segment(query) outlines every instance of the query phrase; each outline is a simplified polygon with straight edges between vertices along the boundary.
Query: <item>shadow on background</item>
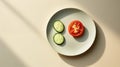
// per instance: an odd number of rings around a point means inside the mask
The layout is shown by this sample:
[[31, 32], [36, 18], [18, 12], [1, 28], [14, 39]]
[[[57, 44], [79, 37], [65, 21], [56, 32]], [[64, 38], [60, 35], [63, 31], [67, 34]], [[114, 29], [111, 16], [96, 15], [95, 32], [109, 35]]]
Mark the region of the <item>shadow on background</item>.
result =
[[96, 38], [96, 39], [94, 43], [90, 49], [86, 52], [78, 56], [68, 57], [69, 56], [64, 56], [60, 54], [57, 54], [62, 58], [60, 59], [64, 59], [62, 60], [69, 64], [76, 67], [85, 67], [93, 64], [97, 62], [102, 56], [105, 50], [105, 46], [106, 42], [104, 32], [103, 31], [97, 23], [96, 24], [97, 31]]
[[13, 6], [8, 2], [6, 1], [8, 0], [1, 0], [2, 3], [9, 9], [10, 9], [10, 11], [14, 14], [25, 23], [23, 24], [27, 24], [25, 25], [27, 26], [39, 36], [40, 36], [41, 39], [40, 33], [38, 29], [30, 22], [32, 21], [30, 21], [21, 13]]
[[87, 0], [89, 1], [83, 0], [71, 0], [74, 1], [72, 2], [76, 4], [75, 5], [79, 6], [83, 6], [84, 8], [85, 9], [95, 17], [101, 21], [99, 22], [104, 22], [102, 23], [112, 31], [118, 35], [119, 37], [120, 31], [120, 25], [119, 27], [120, 23], [120, 0]]
[[14, 53], [10, 50], [2, 40], [0, 40], [0, 67], [27, 67]]
[[[11, 52], [13, 51], [8, 47], [4, 41], [0, 39], [0, 67], [28, 67], [18, 58], [20, 57], [16, 57], [18, 56], [13, 53], [15, 52]], [[25, 18], [16, 11], [6, 0], [0, 0], [3, 4], [4, 4], [16, 14], [19, 14], [17, 16], [21, 17], [21, 19], [27, 22], [28, 22]], [[29, 24], [28, 24], [29, 26], [31, 25]], [[27, 24], [27, 23], [26, 22], [26, 24]], [[34, 29], [34, 28], [33, 27], [33, 29]]]

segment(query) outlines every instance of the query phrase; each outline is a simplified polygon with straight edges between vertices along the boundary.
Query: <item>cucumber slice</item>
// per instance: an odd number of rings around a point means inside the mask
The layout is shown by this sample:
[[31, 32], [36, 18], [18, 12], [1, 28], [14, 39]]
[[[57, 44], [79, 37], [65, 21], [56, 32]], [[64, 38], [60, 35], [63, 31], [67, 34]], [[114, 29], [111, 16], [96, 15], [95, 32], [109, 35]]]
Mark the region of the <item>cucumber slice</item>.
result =
[[64, 24], [60, 21], [58, 20], [54, 22], [54, 29], [58, 32], [62, 32], [64, 29]]
[[65, 40], [64, 36], [62, 34], [58, 33], [56, 33], [53, 38], [54, 42], [59, 45], [63, 44]]

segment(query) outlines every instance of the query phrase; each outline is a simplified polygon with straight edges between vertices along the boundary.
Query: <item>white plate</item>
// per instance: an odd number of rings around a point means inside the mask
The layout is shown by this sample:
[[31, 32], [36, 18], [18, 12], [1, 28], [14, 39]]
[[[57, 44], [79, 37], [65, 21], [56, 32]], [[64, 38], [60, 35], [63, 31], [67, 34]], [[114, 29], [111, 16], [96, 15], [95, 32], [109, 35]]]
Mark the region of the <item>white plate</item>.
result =
[[[50, 44], [53, 48], [54, 50], [63, 55], [70, 56], [74, 56], [79, 55], [83, 53], [89, 49], [92, 45], [95, 39], [96, 33], [96, 28], [93, 20], [84, 12], [78, 9], [74, 8], [67, 8], [63, 9], [54, 14], [49, 21], [47, 26], [47, 30], [46, 33], [47, 31], [46, 35], [47, 33], [47, 38]], [[71, 21], [73, 21], [74, 20], [80, 20], [83, 24], [85, 27], [85, 31], [82, 37], [76, 38], [73, 37], [69, 34], [67, 28], [68, 30], [68, 26]], [[65, 26], [65, 30], [60, 34], [63, 34], [64, 38], [65, 36], [65, 41], [62, 45], [58, 45], [54, 43], [53, 38], [54, 34], [57, 33], [54, 29], [53, 26], [53, 24], [55, 20], [61, 20]]]

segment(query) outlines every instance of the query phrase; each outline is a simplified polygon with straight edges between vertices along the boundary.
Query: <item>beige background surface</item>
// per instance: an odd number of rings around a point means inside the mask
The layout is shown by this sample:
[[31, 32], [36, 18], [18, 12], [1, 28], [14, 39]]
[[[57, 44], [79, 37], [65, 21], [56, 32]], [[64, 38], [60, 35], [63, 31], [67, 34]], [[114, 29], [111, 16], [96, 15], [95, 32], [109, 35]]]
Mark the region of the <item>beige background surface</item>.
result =
[[[120, 0], [0, 0], [0, 67], [120, 67], [120, 40], [120, 13]], [[53, 50], [49, 44], [46, 39], [45, 30], [46, 32], [46, 26], [51, 16], [60, 9], [64, 8], [68, 8], [67, 7], [79, 8], [89, 14], [94, 20], [96, 24], [97, 30], [97, 36], [94, 45], [86, 53], [76, 57], [66, 57], [58, 54]]]

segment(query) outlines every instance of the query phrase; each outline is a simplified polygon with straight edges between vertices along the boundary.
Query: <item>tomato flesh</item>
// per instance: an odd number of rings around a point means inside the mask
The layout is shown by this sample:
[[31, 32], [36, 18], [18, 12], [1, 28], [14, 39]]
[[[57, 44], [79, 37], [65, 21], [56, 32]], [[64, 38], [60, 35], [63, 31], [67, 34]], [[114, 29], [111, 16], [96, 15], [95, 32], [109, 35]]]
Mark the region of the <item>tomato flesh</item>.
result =
[[68, 27], [69, 34], [75, 37], [78, 37], [83, 35], [84, 31], [84, 27], [82, 23], [78, 20], [75, 20], [71, 22]]

